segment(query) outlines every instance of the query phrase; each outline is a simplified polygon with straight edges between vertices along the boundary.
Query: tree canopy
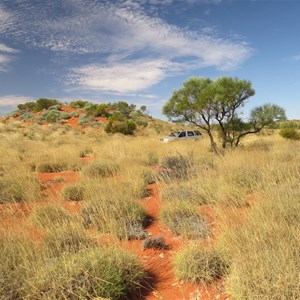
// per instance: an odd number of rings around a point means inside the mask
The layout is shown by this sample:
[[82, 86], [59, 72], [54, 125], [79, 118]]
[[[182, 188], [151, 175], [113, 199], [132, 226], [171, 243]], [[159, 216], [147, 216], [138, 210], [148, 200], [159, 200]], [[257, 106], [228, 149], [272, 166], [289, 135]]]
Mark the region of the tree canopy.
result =
[[250, 81], [242, 80], [225, 76], [214, 81], [208, 78], [192, 78], [186, 81], [181, 89], [174, 91], [172, 96], [163, 108], [163, 112], [171, 120], [175, 122], [185, 122], [195, 125], [204, 130], [208, 134], [211, 144], [211, 149], [215, 152], [217, 151], [216, 144], [212, 132], [212, 125], [217, 124], [220, 130], [222, 143], [222, 148], [226, 148], [228, 144], [232, 147], [238, 146], [241, 138], [251, 133], [256, 133], [266, 126], [272, 124], [272, 122], [286, 119], [284, 108], [272, 104], [268, 104], [255, 108], [251, 113], [248, 122], [243, 121], [240, 117], [240, 110], [249, 98], [255, 94], [255, 92]]

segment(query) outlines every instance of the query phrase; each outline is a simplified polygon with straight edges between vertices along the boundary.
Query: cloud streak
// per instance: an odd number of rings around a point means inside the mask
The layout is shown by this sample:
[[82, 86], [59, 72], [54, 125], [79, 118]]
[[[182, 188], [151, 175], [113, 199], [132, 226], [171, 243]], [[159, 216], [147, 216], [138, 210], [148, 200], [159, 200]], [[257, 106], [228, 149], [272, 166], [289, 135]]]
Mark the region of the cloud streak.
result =
[[[253, 50], [243, 42], [219, 37], [204, 31], [192, 31], [168, 24], [165, 20], [149, 15], [144, 5], [171, 5], [175, 0], [158, 1], [154, 0], [135, 1], [131, 0], [102, 1], [92, 0], [67, 0], [39, 1], [19, 0], [13, 7], [10, 0], [3, 0], [3, 5], [0, 12], [5, 18], [0, 20], [0, 32], [25, 44], [30, 47], [47, 49], [55, 53], [62, 53], [78, 55], [85, 57], [93, 56], [93, 62], [79, 65], [70, 69], [66, 77], [67, 85], [88, 90], [108, 91], [119, 93], [129, 93], [144, 90], [158, 83], [165, 78], [187, 71], [210, 67], [222, 70], [231, 70], [236, 68], [252, 54]], [[191, 5], [195, 3], [209, 3], [218, 4], [221, 0], [185, 0]]]

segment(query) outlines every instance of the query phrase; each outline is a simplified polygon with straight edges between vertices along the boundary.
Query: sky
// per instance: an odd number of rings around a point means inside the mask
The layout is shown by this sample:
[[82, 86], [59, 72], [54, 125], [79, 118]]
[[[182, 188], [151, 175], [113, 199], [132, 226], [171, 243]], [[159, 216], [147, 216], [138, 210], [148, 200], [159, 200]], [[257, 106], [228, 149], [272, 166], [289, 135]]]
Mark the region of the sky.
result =
[[285, 109], [288, 119], [300, 119], [300, 40], [299, 36], [300, 22], [300, 0], [135, 0], [0, 0], [0, 116], [15, 109], [18, 104], [42, 98], [53, 98], [66, 102], [80, 99], [98, 103], [125, 101], [139, 106], [146, 105], [151, 115], [162, 119], [162, 107], [172, 95], [173, 91], [182, 87], [183, 83], [191, 77], [208, 77], [214, 80], [220, 77], [227, 76], [251, 81], [256, 96], [249, 98], [244, 109], [245, 118], [253, 108], [266, 103], [277, 104]]

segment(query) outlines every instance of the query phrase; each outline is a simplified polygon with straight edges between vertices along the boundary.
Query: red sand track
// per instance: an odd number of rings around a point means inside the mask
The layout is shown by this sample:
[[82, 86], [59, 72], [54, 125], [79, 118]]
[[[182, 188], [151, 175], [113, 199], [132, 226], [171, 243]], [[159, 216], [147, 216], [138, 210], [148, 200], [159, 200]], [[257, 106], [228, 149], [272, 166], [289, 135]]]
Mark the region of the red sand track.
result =
[[[191, 284], [177, 281], [174, 274], [173, 261], [174, 254], [189, 241], [175, 235], [169, 230], [160, 224], [158, 220], [158, 216], [160, 209], [163, 204], [159, 196], [158, 186], [154, 184], [149, 186], [151, 196], [140, 201], [152, 221], [147, 230], [153, 236], [162, 235], [166, 240], [167, 250], [142, 249], [142, 245], [143, 241], [137, 240], [120, 242], [120, 245], [140, 257], [142, 263], [147, 271], [148, 277], [145, 281], [141, 290], [138, 295], [131, 295], [130, 300], [153, 300], [157, 299], [168, 300], [189, 300], [228, 299], [225, 293], [221, 280], [210, 286]], [[42, 237], [39, 232], [30, 226], [26, 220], [30, 212], [34, 207], [45, 204], [49, 201], [54, 201], [67, 209], [74, 214], [80, 211], [80, 202], [65, 201], [59, 197], [59, 192], [64, 184], [77, 182], [80, 178], [79, 173], [67, 171], [58, 173], [40, 173], [36, 175], [45, 188], [46, 200], [38, 203], [7, 205], [0, 205], [1, 222], [3, 230], [11, 230], [16, 233], [27, 231], [34, 240], [38, 242], [42, 242]], [[208, 220], [213, 217], [211, 211], [205, 209], [208, 214]], [[58, 181], [57, 177], [62, 177], [64, 181]], [[106, 238], [109, 244], [110, 239]]]

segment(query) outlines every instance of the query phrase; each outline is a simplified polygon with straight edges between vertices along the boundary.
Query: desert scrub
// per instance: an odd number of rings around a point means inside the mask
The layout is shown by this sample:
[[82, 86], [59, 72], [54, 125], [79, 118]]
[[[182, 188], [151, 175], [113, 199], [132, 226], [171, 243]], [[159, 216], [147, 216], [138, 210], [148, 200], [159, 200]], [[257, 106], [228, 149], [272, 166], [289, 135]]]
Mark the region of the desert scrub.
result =
[[284, 138], [291, 140], [300, 140], [300, 131], [294, 128], [284, 128], [279, 131], [280, 136], [282, 136]]
[[200, 205], [209, 203], [209, 198], [203, 189], [201, 182], [193, 181], [184, 181], [186, 182], [179, 183], [175, 183], [169, 184], [162, 189], [162, 200], [167, 201], [183, 201], [192, 203]]
[[145, 274], [143, 269], [135, 257], [129, 254], [125, 251], [117, 248], [99, 248], [80, 252], [75, 254], [60, 258], [49, 264], [41, 265], [34, 276], [28, 279], [28, 284], [25, 291], [26, 299], [94, 299], [98, 298], [120, 299], [124, 299], [129, 292], [138, 288]]
[[70, 223], [72, 219], [72, 215], [66, 210], [60, 206], [55, 204], [47, 204], [42, 206], [41, 206], [32, 211], [29, 217], [29, 220], [32, 225], [42, 228], [46, 229], [53, 226], [60, 226], [63, 224]]
[[79, 156], [82, 158], [91, 156], [93, 154], [93, 150], [91, 148], [87, 148], [83, 150], [82, 149], [79, 153]]
[[92, 161], [82, 169], [83, 174], [88, 177], [94, 178], [97, 177], [101, 177], [99, 178], [114, 176], [118, 174], [120, 170], [120, 168], [118, 164], [112, 161]]
[[81, 184], [69, 184], [64, 187], [61, 192], [62, 195], [65, 200], [78, 201], [80, 201], [84, 199], [84, 195], [85, 189], [83, 185]]
[[25, 171], [20, 168], [18, 173], [14, 170], [4, 174], [0, 178], [0, 204], [19, 202], [34, 201], [40, 200], [42, 196], [41, 191], [41, 187], [36, 179], [29, 172]]
[[193, 243], [181, 249], [176, 255], [174, 260], [175, 266], [175, 274], [178, 280], [190, 281], [194, 283], [210, 283], [217, 279], [222, 277], [226, 273], [227, 267], [225, 263], [219, 254], [213, 249], [208, 249], [203, 247], [203, 245]]
[[167, 249], [166, 241], [164, 237], [162, 236], [158, 236], [154, 237], [150, 236], [143, 241], [143, 250], [152, 248], [153, 249], [157, 249], [162, 250]]
[[85, 250], [93, 245], [91, 238], [87, 234], [82, 226], [82, 225], [71, 222], [73, 223], [63, 224], [60, 226], [49, 227], [46, 234], [44, 238], [44, 243], [45, 253], [50, 256], [56, 256], [65, 255], [70, 253], [74, 253]]
[[157, 166], [159, 163], [159, 158], [157, 153], [155, 152], [150, 152], [149, 154], [148, 152], [146, 164], [149, 166]]
[[68, 169], [68, 167], [66, 163], [52, 162], [41, 162], [43, 163], [39, 163], [36, 168], [37, 172], [46, 173], [54, 173], [64, 171]]
[[185, 179], [188, 178], [189, 174], [189, 170], [191, 165], [191, 161], [186, 156], [180, 155], [176, 155], [178, 156], [169, 156], [163, 157], [161, 161], [160, 168], [161, 169], [159, 173], [161, 177], [165, 180], [181, 179]]
[[300, 223], [300, 194], [299, 183], [297, 189], [292, 189], [293, 183], [286, 182], [286, 184], [274, 189], [267, 186], [263, 201], [258, 202], [249, 213], [248, 221], [242, 224], [232, 224], [224, 230], [218, 241], [217, 247], [222, 251], [224, 256], [230, 266], [228, 275], [226, 280], [228, 294], [237, 300], [248, 299], [300, 299], [299, 270], [300, 264], [299, 257], [300, 235], [299, 221]]
[[208, 223], [204, 217], [197, 213], [197, 209], [194, 205], [180, 201], [174, 201], [169, 203], [168, 203], [162, 208], [160, 212], [159, 217], [162, 223], [175, 233], [182, 236], [190, 238], [205, 238], [209, 236], [210, 232], [210, 227]]
[[1, 260], [0, 269], [0, 299], [14, 300], [17, 299], [23, 299], [23, 289], [26, 281], [28, 277], [33, 264], [37, 261], [38, 256], [38, 252], [34, 245], [27, 236], [17, 236], [7, 233], [0, 235], [0, 262]]
[[85, 227], [94, 227], [99, 231], [103, 233], [111, 233], [121, 239], [142, 239], [147, 236], [144, 227], [147, 223], [147, 216], [142, 206], [137, 202], [128, 197], [126, 194], [122, 194], [117, 192], [111, 193], [107, 192], [102, 194], [95, 194], [93, 199], [84, 204], [80, 214]]

